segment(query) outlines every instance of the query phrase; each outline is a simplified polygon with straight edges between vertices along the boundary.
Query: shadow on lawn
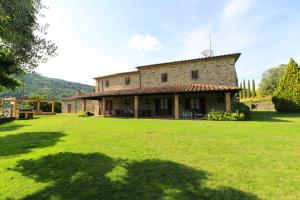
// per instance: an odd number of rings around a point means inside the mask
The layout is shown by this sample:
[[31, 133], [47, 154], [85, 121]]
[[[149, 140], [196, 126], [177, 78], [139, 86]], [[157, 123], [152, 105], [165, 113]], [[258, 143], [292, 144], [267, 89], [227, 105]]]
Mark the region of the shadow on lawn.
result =
[[4, 132], [3, 133], [6, 131], [12, 131], [17, 130], [25, 126], [29, 126], [28, 125], [24, 125], [12, 124], [3, 124], [1, 125], [0, 126], [0, 132]]
[[300, 117], [300, 113], [280, 113], [273, 111], [254, 111], [252, 112], [251, 113], [251, 121], [272, 122], [293, 122], [285, 119], [283, 118]]
[[201, 199], [232, 200], [257, 200], [257, 196], [229, 187], [223, 187], [214, 189], [204, 186], [203, 183], [208, 177], [208, 173], [204, 171], [196, 170], [181, 164], [169, 161], [157, 160], [133, 161], [131, 162], [113, 159], [103, 154], [95, 153], [89, 154], [85, 154], [64, 152], [59, 154], [51, 155], [35, 160], [21, 160], [13, 170], [18, 172], [39, 182], [49, 183], [49, 186], [44, 189], [26, 197], [23, 199], [103, 199], [127, 200], [150, 200], [173, 199], [184, 199], [188, 200]]
[[20, 154], [27, 153], [31, 151], [31, 149], [51, 146], [56, 144], [64, 134], [57, 132], [26, 132], [24, 133], [16, 134], [12, 134], [1, 137], [0, 138], [0, 156], [8, 156]]

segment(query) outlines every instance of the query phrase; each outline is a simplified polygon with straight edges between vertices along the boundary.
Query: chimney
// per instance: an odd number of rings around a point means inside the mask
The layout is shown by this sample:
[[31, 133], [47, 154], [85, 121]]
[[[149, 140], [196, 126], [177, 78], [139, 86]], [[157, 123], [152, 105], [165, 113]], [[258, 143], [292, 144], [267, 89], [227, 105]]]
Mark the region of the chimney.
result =
[[75, 96], [79, 96], [83, 93], [80, 92], [82, 91], [78, 89], [77, 91], [76, 89]]

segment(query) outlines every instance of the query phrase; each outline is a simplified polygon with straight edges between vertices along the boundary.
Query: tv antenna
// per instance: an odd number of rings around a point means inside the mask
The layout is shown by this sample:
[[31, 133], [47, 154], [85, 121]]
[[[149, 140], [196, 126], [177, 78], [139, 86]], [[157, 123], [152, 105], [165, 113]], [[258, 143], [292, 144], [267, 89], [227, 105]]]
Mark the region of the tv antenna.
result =
[[202, 55], [205, 57], [210, 57], [214, 56], [214, 53], [212, 49], [212, 45], [211, 34], [207, 35], [209, 36], [209, 49], [204, 49], [206, 50], [202, 51]]

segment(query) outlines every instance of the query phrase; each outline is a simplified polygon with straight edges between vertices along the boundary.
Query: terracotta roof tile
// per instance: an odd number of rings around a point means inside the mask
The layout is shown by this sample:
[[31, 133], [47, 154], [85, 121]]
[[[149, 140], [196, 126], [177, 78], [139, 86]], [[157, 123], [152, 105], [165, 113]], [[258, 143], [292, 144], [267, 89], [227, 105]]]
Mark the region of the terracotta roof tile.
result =
[[160, 63], [154, 64], [144, 65], [136, 67], [138, 69], [144, 68], [147, 67], [154, 67], [164, 65], [174, 64], [190, 62], [206, 60], [217, 59], [219, 58], [232, 57], [237, 61], [241, 54], [242, 53], [231, 53], [232, 54], [215, 55], [217, 56], [205, 57], [198, 58], [183, 60], [173, 61]]
[[75, 97], [69, 98], [72, 99], [76, 98], [78, 99], [91, 98], [89, 99], [100, 97], [120, 96], [131, 95], [155, 94], [166, 94], [179, 93], [200, 92], [224, 91], [231, 91], [236, 92], [240, 90], [240, 88], [236, 86], [217, 85], [207, 84], [192, 84], [190, 85], [181, 85], [169, 86], [153, 87], [145, 88], [133, 89], [121, 90], [109, 91], [98, 93], [94, 93], [86, 94]]

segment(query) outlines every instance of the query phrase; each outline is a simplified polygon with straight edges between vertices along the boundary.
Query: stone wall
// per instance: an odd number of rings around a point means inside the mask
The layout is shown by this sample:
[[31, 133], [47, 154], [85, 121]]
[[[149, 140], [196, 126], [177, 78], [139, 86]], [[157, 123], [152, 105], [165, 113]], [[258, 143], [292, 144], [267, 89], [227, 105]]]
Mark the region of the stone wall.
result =
[[[66, 100], [62, 101], [62, 113], [68, 113], [68, 104], [72, 105], [71, 106], [71, 113], [76, 113], [83, 110], [84, 104], [83, 105], [83, 100], [79, 99], [75, 100]], [[95, 108], [94, 108], [97, 102], [98, 101], [90, 100], [86, 100], [86, 111], [94, 112]]]
[[[185, 85], [190, 84], [217, 84], [233, 86], [237, 86], [237, 77], [235, 67], [235, 59], [230, 57], [226, 58], [222, 58], [210, 60], [203, 60], [191, 62], [170, 64], [161, 66], [152, 66], [139, 69], [141, 74], [141, 87], [150, 87], [169, 86], [179, 84]], [[192, 70], [199, 70], [199, 78], [196, 80], [192, 80], [191, 75]], [[161, 82], [161, 73], [168, 73], [168, 82]]]
[[[96, 79], [96, 87], [95, 91], [98, 92], [119, 90], [128, 89], [133, 89], [140, 88], [140, 76], [138, 72], [137, 73], [131, 74], [125, 75], [127, 74], [122, 74], [122, 75]], [[130, 84], [126, 85], [125, 82], [125, 78], [128, 77], [130, 78]], [[109, 85], [107, 88], [105, 85], [105, 81], [107, 80], [109, 81]]]
[[[110, 91], [128, 89], [134, 89], [142, 87], [152, 87], [167, 86], [181, 84], [185, 85], [192, 84], [216, 84], [232, 86], [237, 86], [237, 76], [235, 68], [235, 58], [231, 57], [223, 57], [219, 58], [186, 62], [173, 63], [161, 65], [155, 65], [146, 67], [138, 68], [138, 71], [134, 71], [127, 74], [117, 74], [109, 76], [96, 79], [96, 92]], [[191, 70], [198, 70], [199, 74], [199, 78], [196, 80], [191, 79]], [[168, 73], [168, 82], [161, 82], [161, 73]], [[130, 84], [128, 85], [125, 84], [125, 78], [130, 76]], [[107, 79], [109, 81], [109, 85], [107, 88], [104, 84]]]

